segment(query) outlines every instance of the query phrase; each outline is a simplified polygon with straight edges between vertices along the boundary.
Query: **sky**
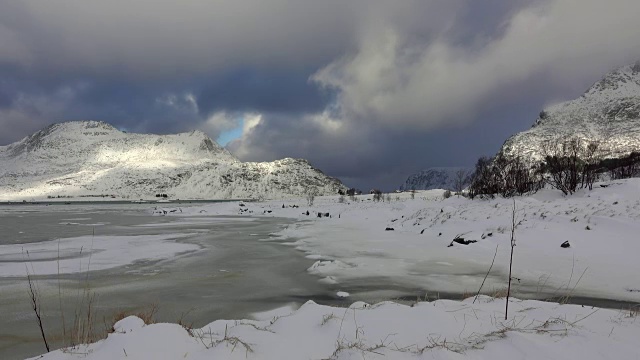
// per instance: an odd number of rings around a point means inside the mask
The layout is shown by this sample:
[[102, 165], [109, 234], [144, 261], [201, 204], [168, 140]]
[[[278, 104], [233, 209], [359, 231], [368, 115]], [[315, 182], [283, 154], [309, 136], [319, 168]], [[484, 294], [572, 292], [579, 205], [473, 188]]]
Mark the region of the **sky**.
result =
[[395, 189], [412, 173], [434, 166], [472, 166], [480, 155], [493, 155], [510, 135], [529, 128], [544, 107], [580, 96], [589, 86], [614, 68], [640, 60], [640, 1], [634, 0], [259, 0], [175, 1], [153, 0], [80, 1], [76, 0], [0, 0], [0, 145], [10, 144], [52, 123], [73, 120], [101, 120], [132, 132], [166, 134], [200, 129], [219, 141], [243, 161], [268, 161], [286, 157], [305, 158], [328, 175], [338, 177], [349, 187]]

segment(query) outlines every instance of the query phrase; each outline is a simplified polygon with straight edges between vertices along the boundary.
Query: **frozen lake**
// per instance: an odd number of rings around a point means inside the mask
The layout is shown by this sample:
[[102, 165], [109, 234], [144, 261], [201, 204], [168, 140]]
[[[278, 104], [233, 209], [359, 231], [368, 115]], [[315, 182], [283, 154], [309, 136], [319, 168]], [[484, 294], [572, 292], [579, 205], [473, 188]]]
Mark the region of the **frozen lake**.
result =
[[[247, 318], [253, 313], [313, 299], [326, 304], [340, 302], [331, 286], [321, 284], [305, 270], [315, 261], [304, 258], [304, 254], [280, 243], [260, 241], [287, 224], [291, 220], [223, 217], [173, 217], [151, 216], [152, 205], [120, 204], [84, 205], [52, 206], [5, 206], [0, 208], [0, 226], [3, 235], [0, 243], [0, 270], [0, 300], [0, 359], [16, 359], [36, 355], [45, 351], [27, 293], [28, 285], [24, 263], [26, 259], [41, 294], [45, 330], [53, 344], [60, 336], [60, 298], [68, 323], [86, 284], [96, 296], [97, 326], [104, 326], [104, 319], [121, 310], [143, 311], [154, 303], [158, 305], [157, 321], [177, 322], [184, 314], [185, 321], [197, 327], [222, 318]], [[142, 238], [152, 242], [159, 235], [168, 242], [187, 246], [190, 250], [178, 252], [166, 259], [138, 260], [127, 251], [108, 243]], [[31, 252], [27, 255], [16, 250], [37, 242], [40, 247], [48, 240], [51, 244], [49, 251]], [[58, 238], [79, 239], [59, 255], [56, 244]], [[57, 263], [66, 263], [72, 273], [57, 275]], [[142, 250], [154, 254], [159, 251], [152, 243]], [[92, 250], [92, 266], [87, 255]], [[87, 271], [77, 272], [88, 267], [91, 271], [87, 277]]]
[[[155, 204], [102, 204], [40, 205], [22, 205], [0, 206], [0, 313], [0, 359], [19, 359], [45, 352], [28, 296], [27, 271], [31, 274], [40, 293], [45, 330], [54, 348], [60, 348], [61, 331], [61, 304], [68, 326], [85, 289], [96, 295], [94, 326], [104, 329], [110, 325], [112, 316], [122, 310], [132, 313], [145, 312], [153, 303], [158, 305], [157, 321], [176, 322], [183, 318], [185, 323], [200, 327], [218, 319], [251, 319], [252, 314], [286, 306], [297, 306], [310, 299], [325, 305], [346, 305], [358, 300], [373, 303], [389, 299], [413, 301], [427, 292], [412, 280], [436, 276], [449, 283], [481, 282], [486, 273], [486, 264], [455, 267], [441, 261], [421, 262], [407, 276], [391, 275], [408, 260], [374, 248], [354, 247], [355, 255], [341, 249], [340, 245], [351, 246], [366, 235], [366, 230], [345, 243], [338, 223], [321, 229], [317, 237], [323, 242], [334, 242], [328, 249], [336, 248], [329, 257], [318, 255], [308, 256], [290, 244], [296, 239], [269, 236], [294, 223], [292, 218], [226, 216], [210, 215], [196, 204], [181, 204], [185, 216], [151, 216]], [[348, 261], [350, 256], [366, 265], [371, 260], [390, 260], [394, 265], [372, 275], [345, 277], [335, 284], [320, 281], [322, 274], [311, 275], [307, 270], [318, 260], [333, 259]], [[573, 296], [570, 302], [620, 309], [630, 307], [629, 302]], [[406, 246], [409, 234], [396, 231], [388, 241], [377, 243], [374, 247], [393, 246], [402, 238]], [[460, 299], [463, 294], [428, 291], [431, 299], [435, 297]], [[531, 287], [518, 286], [519, 295], [530, 292], [534, 298], [537, 294], [534, 283]], [[246, 204], [258, 213], [263, 213], [262, 204]], [[336, 294], [345, 290], [352, 295], [342, 299]], [[280, 204], [270, 208], [281, 213]], [[472, 256], [460, 259], [472, 263]], [[379, 232], [369, 234], [373, 239]], [[379, 262], [371, 262], [369, 269]], [[296, 207], [291, 212], [300, 213]]]

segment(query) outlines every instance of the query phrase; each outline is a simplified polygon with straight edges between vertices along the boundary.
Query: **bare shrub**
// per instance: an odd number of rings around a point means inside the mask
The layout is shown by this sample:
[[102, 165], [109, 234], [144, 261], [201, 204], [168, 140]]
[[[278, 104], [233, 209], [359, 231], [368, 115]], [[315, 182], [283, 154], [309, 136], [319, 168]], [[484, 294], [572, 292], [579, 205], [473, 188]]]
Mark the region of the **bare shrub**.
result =
[[373, 198], [374, 201], [378, 202], [384, 200], [382, 191], [377, 189], [372, 189], [370, 193], [374, 195]]
[[596, 180], [601, 166], [601, 154], [597, 143], [587, 143], [578, 138], [573, 137], [569, 137], [552, 141], [548, 141], [542, 144], [542, 150], [544, 157], [544, 161], [541, 165], [542, 172], [548, 175], [544, 178], [550, 186], [561, 191], [566, 195], [572, 194], [579, 188], [587, 188], [591, 190], [593, 184]]
[[468, 171], [464, 169], [459, 169], [461, 170], [456, 171], [454, 181], [454, 189], [456, 193], [458, 196], [461, 194], [469, 180], [469, 175], [470, 177], [469, 171]]
[[314, 188], [307, 191], [307, 193], [306, 198], [308, 206], [313, 206], [315, 199], [316, 196], [318, 192], [317, 189]]
[[494, 197], [496, 193], [506, 197], [526, 194], [535, 192], [544, 186], [543, 177], [537, 166], [529, 166], [519, 157], [508, 157], [501, 154], [494, 158], [481, 157], [477, 162], [475, 171], [471, 178], [471, 183], [469, 187], [469, 195], [472, 199], [478, 196], [483, 196]]

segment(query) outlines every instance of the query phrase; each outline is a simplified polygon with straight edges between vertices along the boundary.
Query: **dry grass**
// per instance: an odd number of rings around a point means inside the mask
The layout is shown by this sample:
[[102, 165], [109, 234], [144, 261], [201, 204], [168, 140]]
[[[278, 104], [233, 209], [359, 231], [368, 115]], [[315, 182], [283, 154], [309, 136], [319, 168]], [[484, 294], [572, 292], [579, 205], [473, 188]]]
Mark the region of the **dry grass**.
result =
[[114, 326], [117, 322], [129, 316], [136, 316], [142, 320], [146, 325], [155, 324], [155, 317], [158, 311], [158, 303], [151, 303], [147, 308], [142, 311], [136, 312], [134, 311], [120, 310], [112, 315], [108, 321], [106, 317], [102, 318], [105, 325], [105, 329], [107, 333], [111, 333], [115, 331]]
[[500, 298], [504, 298], [507, 296], [508, 290], [507, 288], [500, 288], [498, 289], [494, 289], [490, 296], [497, 299]]
[[228, 330], [228, 326], [225, 326], [225, 332], [223, 337], [219, 339], [214, 339], [220, 335], [212, 332], [209, 327], [209, 331], [200, 330], [198, 331], [194, 331], [194, 337], [198, 339], [203, 345], [207, 349], [212, 348], [224, 343], [232, 346], [231, 352], [233, 352], [239, 345], [245, 349], [245, 354], [247, 357], [249, 353], [253, 353], [253, 350], [250, 344], [235, 336], [229, 335]]
[[195, 309], [193, 308], [192, 308], [187, 311], [182, 313], [180, 317], [177, 321], [177, 324], [187, 331], [189, 335], [193, 337], [194, 335], [193, 328], [194, 322], [187, 322], [185, 319], [188, 314]]
[[337, 319], [337, 317], [332, 313], [323, 315], [321, 323], [321, 326], [323, 326], [329, 322], [329, 321], [333, 319]]

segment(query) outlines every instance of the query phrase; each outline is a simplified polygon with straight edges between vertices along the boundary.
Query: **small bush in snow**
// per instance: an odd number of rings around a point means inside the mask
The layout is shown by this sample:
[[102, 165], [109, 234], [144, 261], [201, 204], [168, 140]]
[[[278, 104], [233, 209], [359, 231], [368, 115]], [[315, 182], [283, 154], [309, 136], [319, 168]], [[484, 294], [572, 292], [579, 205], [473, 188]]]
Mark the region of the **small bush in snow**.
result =
[[450, 190], [446, 190], [443, 195], [443, 198], [446, 199], [450, 198], [452, 194]]

